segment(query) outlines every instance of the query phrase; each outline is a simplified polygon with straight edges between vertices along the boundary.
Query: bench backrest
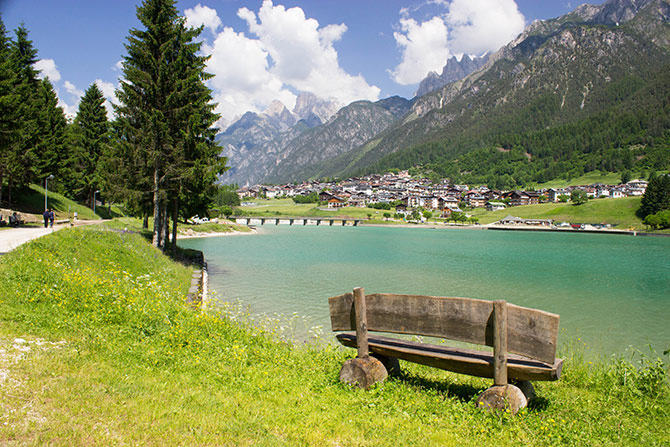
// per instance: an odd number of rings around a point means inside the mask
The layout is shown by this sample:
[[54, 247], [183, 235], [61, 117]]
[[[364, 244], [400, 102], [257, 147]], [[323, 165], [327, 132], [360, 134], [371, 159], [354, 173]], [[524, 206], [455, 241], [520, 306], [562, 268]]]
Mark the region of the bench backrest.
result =
[[[437, 337], [482, 345], [494, 346], [494, 301], [464, 298], [385, 294], [365, 295], [367, 323], [367, 330], [373, 331]], [[552, 364], [555, 359], [558, 331], [559, 315], [506, 303], [507, 313], [507, 351]], [[332, 331], [343, 331], [356, 330], [356, 319], [353, 292], [329, 298]]]

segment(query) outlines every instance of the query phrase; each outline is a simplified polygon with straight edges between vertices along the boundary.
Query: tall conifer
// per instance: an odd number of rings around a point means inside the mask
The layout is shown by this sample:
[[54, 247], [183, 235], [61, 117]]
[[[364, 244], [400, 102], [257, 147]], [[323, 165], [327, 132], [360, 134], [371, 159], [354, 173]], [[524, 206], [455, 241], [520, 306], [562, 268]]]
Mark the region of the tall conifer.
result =
[[105, 175], [99, 163], [108, 143], [109, 133], [109, 123], [104, 105], [105, 99], [97, 84], [93, 83], [86, 91], [80, 102], [77, 115], [72, 125], [73, 140], [68, 158], [67, 171], [63, 173], [67, 183], [67, 187], [74, 199], [87, 203], [92, 207], [96, 190], [102, 186], [102, 179]]
[[[193, 41], [202, 30], [186, 28], [184, 19], [178, 16], [173, 0], [145, 0], [137, 10], [137, 15], [145, 30], [131, 29], [126, 46], [128, 54], [124, 59], [124, 76], [117, 94], [120, 104], [116, 109], [117, 115], [116, 126], [119, 142], [117, 152], [132, 159], [134, 164], [125, 166], [150, 174], [154, 222], [153, 243], [157, 246], [164, 246], [167, 239], [167, 224], [170, 213], [174, 224], [180, 213], [180, 194], [183, 201], [193, 193], [200, 193], [214, 182], [216, 174], [224, 169], [214, 138], [215, 129], [211, 128], [217, 118], [211, 103], [211, 92], [203, 83], [209, 76], [204, 71], [206, 58], [198, 55], [201, 44]], [[142, 186], [146, 184], [146, 177], [134, 175], [136, 192], [127, 194], [138, 198], [142, 196]]]

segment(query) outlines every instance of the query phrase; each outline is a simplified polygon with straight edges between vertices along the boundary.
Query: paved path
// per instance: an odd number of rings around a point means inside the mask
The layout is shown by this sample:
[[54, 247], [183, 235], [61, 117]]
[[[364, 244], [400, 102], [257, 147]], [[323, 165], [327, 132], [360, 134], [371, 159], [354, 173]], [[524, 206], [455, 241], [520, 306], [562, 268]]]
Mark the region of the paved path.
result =
[[[50, 233], [69, 227], [69, 223], [55, 225], [53, 228], [33, 227], [23, 227], [0, 230], [0, 254], [4, 254], [14, 249], [24, 243]], [[103, 222], [100, 220], [94, 221], [78, 221], [75, 225], [85, 225]]]

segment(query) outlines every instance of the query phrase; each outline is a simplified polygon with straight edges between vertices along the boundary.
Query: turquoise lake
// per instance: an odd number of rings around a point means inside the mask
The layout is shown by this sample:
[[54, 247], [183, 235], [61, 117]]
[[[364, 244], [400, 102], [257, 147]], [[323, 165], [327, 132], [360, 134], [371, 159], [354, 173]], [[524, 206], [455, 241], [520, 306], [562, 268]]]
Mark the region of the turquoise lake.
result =
[[[561, 314], [559, 343], [586, 343], [590, 352], [600, 354], [622, 353], [630, 347], [649, 353], [650, 345], [659, 355], [670, 346], [670, 238], [540, 232], [380, 227], [262, 226], [257, 234], [180, 240], [181, 246], [203, 250], [209, 267], [210, 286], [216, 293], [216, 300], [237, 301], [250, 308], [251, 314], [288, 320], [298, 314], [306, 327], [322, 326], [325, 335], [331, 334], [327, 298], [361, 286], [369, 293], [379, 292], [468, 297], [494, 300], [503, 299], [515, 304]], [[299, 326], [294, 335], [298, 339], [307, 335]]]

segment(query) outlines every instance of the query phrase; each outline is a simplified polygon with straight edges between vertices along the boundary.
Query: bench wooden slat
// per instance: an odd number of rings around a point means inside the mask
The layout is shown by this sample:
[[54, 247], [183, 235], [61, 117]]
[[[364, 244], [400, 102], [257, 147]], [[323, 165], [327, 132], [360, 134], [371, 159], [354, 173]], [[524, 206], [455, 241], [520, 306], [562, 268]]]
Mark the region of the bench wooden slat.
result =
[[[459, 373], [488, 378], [494, 378], [493, 353], [479, 351], [461, 348], [433, 345], [379, 336], [368, 336], [368, 343], [370, 352]], [[549, 381], [558, 380], [561, 374], [563, 359], [555, 359], [550, 364], [514, 355], [509, 355], [507, 361], [507, 370], [508, 378], [514, 380], [541, 381]], [[348, 347], [356, 347], [356, 335], [351, 333], [341, 333], [336, 336], [339, 342]]]
[[[469, 343], [492, 346], [494, 341], [493, 324], [493, 301], [465, 298], [386, 294], [372, 294], [366, 296], [367, 327], [369, 331], [396, 333], [406, 333], [451, 339]], [[558, 332], [559, 316], [548, 312], [507, 304], [508, 351], [517, 354], [551, 364], [555, 361]], [[353, 292], [329, 298], [332, 331], [348, 331], [356, 329], [356, 323]]]

